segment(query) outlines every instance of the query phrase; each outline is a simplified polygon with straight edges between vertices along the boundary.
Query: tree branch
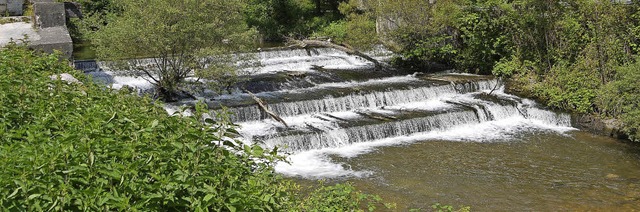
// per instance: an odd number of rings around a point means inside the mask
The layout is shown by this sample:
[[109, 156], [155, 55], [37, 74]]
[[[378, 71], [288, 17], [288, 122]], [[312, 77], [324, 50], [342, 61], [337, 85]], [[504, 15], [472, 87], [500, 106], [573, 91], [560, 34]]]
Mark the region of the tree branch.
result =
[[249, 94], [251, 98], [255, 101], [262, 110], [270, 116], [277, 121], [281, 123], [286, 127], [289, 128], [288, 124], [280, 117], [276, 114], [268, 109], [263, 101], [254, 94], [246, 89], [243, 88], [242, 90], [248, 94]]

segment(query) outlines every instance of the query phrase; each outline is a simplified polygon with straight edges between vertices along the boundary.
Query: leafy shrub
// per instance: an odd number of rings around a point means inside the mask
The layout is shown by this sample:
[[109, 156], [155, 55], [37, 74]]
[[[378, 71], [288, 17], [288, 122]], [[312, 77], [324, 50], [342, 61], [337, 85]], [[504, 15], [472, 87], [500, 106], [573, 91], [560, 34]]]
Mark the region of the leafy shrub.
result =
[[[395, 204], [385, 204], [379, 196], [366, 194], [358, 191], [350, 184], [338, 184], [333, 186], [321, 186], [305, 199], [301, 206], [302, 211], [325, 211], [329, 212], [338, 211], [354, 211], [353, 208], [365, 208], [369, 211], [375, 211], [378, 206], [382, 206], [387, 209], [395, 208]], [[358, 211], [365, 211], [360, 209]]]
[[599, 90], [596, 102], [602, 113], [610, 116], [619, 117], [624, 124], [624, 131], [636, 140], [640, 139], [640, 85], [637, 80], [640, 79], [640, 62], [636, 62], [630, 65], [618, 67], [616, 70], [616, 80], [609, 83]]

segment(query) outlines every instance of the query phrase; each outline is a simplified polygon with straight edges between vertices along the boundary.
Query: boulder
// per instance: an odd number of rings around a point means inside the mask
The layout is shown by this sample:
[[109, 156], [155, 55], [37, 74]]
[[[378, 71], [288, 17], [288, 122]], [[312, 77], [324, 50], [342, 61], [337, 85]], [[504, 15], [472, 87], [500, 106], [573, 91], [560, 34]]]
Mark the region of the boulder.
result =
[[48, 77], [53, 80], [61, 80], [66, 82], [70, 84], [78, 84], [82, 85], [83, 83], [74, 77], [70, 74], [66, 73], [61, 73], [63, 74], [52, 75]]

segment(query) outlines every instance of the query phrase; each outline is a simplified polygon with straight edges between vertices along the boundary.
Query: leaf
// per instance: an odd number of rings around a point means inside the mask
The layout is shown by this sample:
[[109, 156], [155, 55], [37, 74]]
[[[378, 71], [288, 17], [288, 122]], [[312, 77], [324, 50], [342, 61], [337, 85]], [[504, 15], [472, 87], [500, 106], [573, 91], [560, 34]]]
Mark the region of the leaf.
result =
[[235, 212], [237, 210], [236, 207], [235, 207], [231, 205], [228, 204], [226, 205], [230, 212]]
[[89, 156], [89, 165], [92, 166], [93, 166], [95, 159], [95, 157], [92, 151], [91, 153], [90, 151]]
[[7, 198], [13, 198], [18, 192], [22, 187], [19, 187], [15, 189]]
[[210, 201], [210, 200], [215, 196], [211, 194], [207, 194], [204, 198], [203, 200], [206, 202]]
[[151, 125], [151, 128], [155, 128], [159, 123], [160, 122], [156, 119], [155, 121], [154, 119]]
[[255, 145], [252, 150], [253, 150], [253, 154], [256, 155], [263, 155], [264, 151], [265, 150], [261, 147], [257, 145]]
[[111, 121], [117, 117], [117, 112], [114, 112], [110, 119], [105, 123], [107, 124], [111, 122]]
[[41, 196], [41, 194], [33, 194], [27, 197], [29, 198], [26, 199], [31, 200]]

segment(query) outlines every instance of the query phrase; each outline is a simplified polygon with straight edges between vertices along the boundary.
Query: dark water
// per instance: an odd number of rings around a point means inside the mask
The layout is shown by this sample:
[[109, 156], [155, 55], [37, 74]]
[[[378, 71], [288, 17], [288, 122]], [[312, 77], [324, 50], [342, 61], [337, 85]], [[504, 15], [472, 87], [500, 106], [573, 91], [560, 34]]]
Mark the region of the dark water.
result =
[[[368, 177], [337, 180], [333, 182], [352, 182], [359, 190], [380, 195], [387, 201], [398, 203], [397, 211], [406, 211], [410, 209], [430, 210], [432, 204], [439, 203], [456, 206], [469, 206], [474, 211], [640, 211], [640, 149], [638, 145], [582, 132], [576, 131], [565, 135], [545, 133], [529, 133], [514, 140], [484, 143], [472, 142], [458, 142], [438, 140], [425, 141], [403, 146], [381, 147], [375, 152], [348, 159], [340, 159], [356, 170], [370, 170], [374, 173]], [[316, 182], [303, 181], [304, 185]]]
[[84, 42], [78, 42], [74, 43], [73, 48], [73, 58], [76, 60], [89, 60], [96, 59], [96, 52], [92, 43], [87, 41], [82, 41]]

